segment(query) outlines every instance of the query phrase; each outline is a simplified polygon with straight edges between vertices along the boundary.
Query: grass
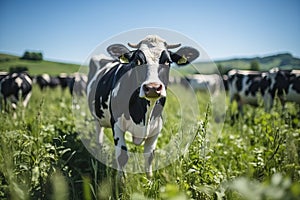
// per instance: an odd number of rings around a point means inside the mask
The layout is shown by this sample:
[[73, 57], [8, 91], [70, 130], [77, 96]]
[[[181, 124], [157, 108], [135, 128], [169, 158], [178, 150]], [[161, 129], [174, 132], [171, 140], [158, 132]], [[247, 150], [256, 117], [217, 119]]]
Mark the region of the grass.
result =
[[[104, 165], [93, 157], [86, 149], [79, 138], [79, 133], [75, 124], [71, 106], [72, 98], [68, 92], [58, 89], [42, 92], [34, 85], [32, 98], [26, 110], [18, 109], [16, 114], [17, 118], [13, 119], [13, 113], [0, 113], [0, 199], [143, 199], [300, 199], [300, 167], [299, 163], [300, 149], [300, 125], [299, 116], [300, 108], [294, 104], [288, 103], [286, 109], [282, 110], [277, 101], [271, 113], [265, 113], [262, 107], [254, 108], [246, 105], [244, 116], [234, 117], [237, 111], [235, 106], [229, 106], [222, 132], [214, 143], [210, 143], [213, 123], [209, 123], [212, 116], [212, 106], [208, 102], [209, 96], [204, 93], [197, 93], [198, 101], [198, 106], [194, 105], [185, 91], [181, 91], [182, 95], [192, 108], [183, 107], [183, 112], [178, 112], [180, 104], [174, 88], [169, 89], [164, 118], [166, 123], [158, 143], [158, 149], [163, 149], [175, 136], [179, 142], [187, 137], [191, 138], [189, 148], [172, 163], [167, 166], [155, 171], [153, 179], [148, 180], [144, 173], [136, 174], [127, 173], [125, 184], [118, 183], [115, 178], [116, 171]], [[192, 136], [187, 132], [180, 133], [180, 118], [188, 119], [189, 109], [198, 109], [197, 116], [191, 122], [197, 122]], [[142, 151], [142, 147], [137, 147], [129, 142], [128, 147], [130, 151]], [[174, 145], [181, 144], [174, 141]], [[85, 123], [90, 122], [88, 118]]]

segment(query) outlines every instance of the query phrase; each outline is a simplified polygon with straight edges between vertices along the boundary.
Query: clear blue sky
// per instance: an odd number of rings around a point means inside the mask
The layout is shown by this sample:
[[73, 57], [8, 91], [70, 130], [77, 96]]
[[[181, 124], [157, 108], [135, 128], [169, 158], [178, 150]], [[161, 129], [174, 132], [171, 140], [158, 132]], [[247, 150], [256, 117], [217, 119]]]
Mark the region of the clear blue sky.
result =
[[22, 55], [25, 50], [42, 51], [46, 59], [82, 63], [92, 50], [98, 45], [109, 38], [122, 32], [138, 28], [149, 27], [160, 27], [175, 30], [191, 38], [204, 48], [212, 59], [219, 59], [237, 57], [265, 56], [275, 53], [289, 52], [300, 58], [300, 0], [254, 0], [248, 1], [184, 0], [174, 0], [170, 1], [158, 0], [145, 1], [141, 0], [125, 0], [121, 1], [113, 0], [76, 1], [52, 0], [47, 1], [39, 0], [0, 0], [0, 52], [4, 52]]

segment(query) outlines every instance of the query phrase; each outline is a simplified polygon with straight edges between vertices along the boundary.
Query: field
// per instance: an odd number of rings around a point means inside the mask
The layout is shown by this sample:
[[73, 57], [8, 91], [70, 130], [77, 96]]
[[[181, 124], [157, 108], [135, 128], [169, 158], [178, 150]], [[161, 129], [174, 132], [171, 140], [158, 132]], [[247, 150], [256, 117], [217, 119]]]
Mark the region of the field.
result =
[[0, 71], [6, 71], [8, 72], [10, 68], [22, 67], [26, 67], [31, 75], [36, 75], [41, 74], [46, 72], [50, 75], [57, 75], [60, 73], [66, 73], [71, 74], [69, 73], [77, 72], [80, 66], [75, 64], [62, 63], [43, 60], [44, 61], [37, 61], [23, 60], [18, 57], [13, 55], [3, 54], [0, 53]]
[[[0, 114], [0, 199], [118, 199], [254, 199], [300, 199], [300, 167], [299, 163], [300, 149], [300, 121], [299, 117], [300, 107], [289, 102], [284, 110], [277, 101], [271, 113], [265, 113], [262, 107], [254, 108], [246, 105], [244, 116], [236, 116], [236, 104], [227, 107], [226, 116], [221, 116], [225, 121], [220, 135], [212, 138], [214, 123], [209, 123], [213, 115], [212, 106], [209, 102], [209, 95], [205, 93], [196, 93], [198, 105], [190, 105], [200, 113], [194, 120], [196, 124], [191, 143], [183, 154], [179, 155], [173, 163], [156, 171], [152, 179], [148, 180], [144, 173], [127, 173], [124, 184], [117, 183], [115, 178], [116, 170], [107, 167], [93, 157], [86, 149], [79, 138], [79, 131], [74, 122], [74, 116], [72, 112], [72, 98], [68, 91], [63, 91], [59, 88], [42, 92], [34, 85], [32, 97], [26, 110], [22, 109], [17, 110], [15, 119], [12, 112]], [[158, 149], [163, 148], [179, 130], [182, 114], [178, 113], [179, 99], [169, 91], [164, 115], [165, 123], [162, 135], [159, 139]], [[135, 146], [129, 142], [129, 151], [142, 151], [142, 147]], [[187, 137], [189, 133], [183, 132], [181, 140]], [[91, 119], [87, 118], [85, 123], [90, 123]], [[183, 97], [188, 98], [182, 90]], [[108, 138], [111, 131], [107, 131]]]

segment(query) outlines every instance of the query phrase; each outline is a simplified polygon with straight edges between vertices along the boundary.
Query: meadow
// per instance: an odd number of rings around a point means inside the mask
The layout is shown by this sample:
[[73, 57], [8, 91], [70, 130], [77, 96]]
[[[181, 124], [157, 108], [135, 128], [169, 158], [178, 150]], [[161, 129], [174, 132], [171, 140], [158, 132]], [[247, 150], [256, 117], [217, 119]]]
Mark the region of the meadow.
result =
[[[199, 105], [191, 105], [199, 110], [193, 135], [188, 148], [169, 165], [154, 172], [154, 176], [151, 180], [147, 179], [144, 173], [127, 173], [125, 183], [120, 185], [115, 178], [116, 170], [106, 166], [93, 157], [86, 149], [79, 138], [80, 133], [74, 122], [74, 115], [72, 111], [72, 98], [68, 91], [63, 91], [59, 88], [41, 92], [38, 87], [34, 85], [32, 97], [26, 109], [18, 109], [14, 119], [12, 112], [1, 112], [0, 117], [1, 124], [0, 129], [0, 199], [146, 199], [270, 199], [300, 199], [300, 167], [299, 163], [300, 149], [300, 134], [299, 105], [288, 103], [284, 111], [276, 100], [274, 109], [267, 114], [262, 107], [254, 108], [246, 105], [244, 116], [237, 115], [236, 106], [227, 104], [227, 111], [224, 120], [223, 129], [213, 143], [210, 141], [211, 129], [209, 121], [212, 115], [208, 93], [196, 93]], [[176, 96], [169, 92], [164, 114], [165, 124], [163, 131], [158, 143], [158, 149], [169, 143], [170, 139], [177, 134], [181, 116], [178, 112], [178, 100]], [[129, 151], [142, 151], [142, 147], [138, 147], [128, 142]], [[181, 139], [188, 137], [187, 133], [183, 133]], [[106, 134], [110, 136], [111, 132], [107, 130]], [[92, 122], [87, 118], [86, 123]]]

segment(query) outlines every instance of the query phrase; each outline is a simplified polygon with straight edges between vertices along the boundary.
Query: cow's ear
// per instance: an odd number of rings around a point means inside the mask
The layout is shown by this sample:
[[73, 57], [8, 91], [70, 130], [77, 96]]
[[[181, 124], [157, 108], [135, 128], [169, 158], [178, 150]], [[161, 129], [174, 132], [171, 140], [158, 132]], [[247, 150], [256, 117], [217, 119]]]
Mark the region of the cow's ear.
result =
[[111, 46], [107, 47], [107, 51], [113, 58], [118, 59], [123, 55], [130, 52], [129, 49], [122, 44], [112, 44], [114, 45], [109, 45]]
[[190, 47], [182, 47], [176, 52], [171, 54], [172, 61], [176, 63], [177, 65], [182, 66], [190, 63], [196, 59], [200, 55], [199, 51], [194, 48]]

